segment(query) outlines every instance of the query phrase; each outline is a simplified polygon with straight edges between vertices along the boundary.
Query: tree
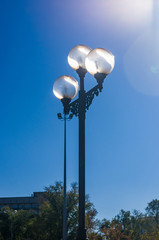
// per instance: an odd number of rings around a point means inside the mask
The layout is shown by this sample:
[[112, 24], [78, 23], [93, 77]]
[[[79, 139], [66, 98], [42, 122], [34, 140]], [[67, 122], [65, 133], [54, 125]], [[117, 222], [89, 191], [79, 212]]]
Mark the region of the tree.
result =
[[131, 240], [129, 236], [125, 235], [122, 229], [122, 225], [120, 224], [118, 224], [113, 221], [112, 221], [109, 226], [108, 224], [106, 228], [106, 226], [101, 229], [101, 231], [103, 234], [103, 236], [105, 236], [107, 240]]
[[152, 217], [153, 217], [157, 225], [159, 224], [159, 200], [155, 199], [153, 200], [149, 203], [148, 204], [148, 205], [145, 210], [146, 210], [146, 212], [147, 216]]
[[14, 239], [19, 240], [25, 240], [31, 237], [32, 237], [33, 230], [32, 232], [32, 226], [36, 220], [36, 214], [31, 210], [20, 210], [14, 213], [11, 213], [10, 218], [12, 218], [11, 220], [13, 223], [13, 233]]
[[[35, 214], [32, 210], [22, 210], [14, 211], [5, 207], [0, 210], [0, 240], [10, 240], [11, 228], [13, 232], [13, 240], [62, 240], [63, 210], [63, 186], [61, 182], [57, 182], [53, 185], [45, 188], [46, 192], [43, 203], [40, 208], [39, 214]], [[87, 233], [89, 240], [103, 240], [103, 236], [108, 240], [159, 240], [159, 200], [156, 199], [151, 201], [146, 208], [146, 215], [136, 210], [131, 214], [130, 211], [121, 210], [118, 215], [111, 220], [104, 219], [100, 221], [96, 219], [97, 212], [94, 206], [90, 201], [88, 194], [86, 197], [86, 213], [85, 217], [86, 223]], [[67, 193], [67, 227], [68, 233], [67, 240], [77, 240], [78, 224], [78, 189], [77, 184], [72, 184], [71, 187]]]
[[141, 240], [141, 238], [145, 225], [145, 219], [141, 213], [135, 209], [132, 215], [130, 212], [131, 211], [127, 211], [121, 210], [117, 216], [111, 221], [104, 219], [100, 222], [100, 231], [109, 239], [122, 239]]
[[142, 233], [144, 232], [145, 226], [145, 219], [143, 214], [136, 210], [134, 210], [132, 215], [131, 216], [131, 228], [130, 232], [131, 240], [141, 240]]
[[[62, 235], [63, 213], [63, 187], [61, 182], [56, 182], [56, 184], [52, 186], [45, 188], [46, 192], [46, 200], [42, 206], [40, 210], [39, 217], [37, 218], [37, 222], [33, 224], [37, 224], [41, 230], [40, 234], [41, 238], [45, 238], [45, 240], [53, 240], [62, 239]], [[78, 189], [77, 184], [72, 184], [71, 188], [67, 193], [67, 223], [68, 235], [67, 239], [70, 240], [74, 240], [77, 238], [78, 224]], [[93, 205], [90, 201], [88, 196], [86, 196], [86, 226], [88, 233], [92, 233], [95, 229], [96, 225], [95, 215], [96, 217], [97, 212]]]
[[152, 231], [141, 235], [141, 240], [158, 240], [159, 238], [159, 230], [155, 227], [154, 227], [150, 230]]
[[103, 240], [103, 239], [102, 235], [98, 232], [97, 233], [95, 232], [91, 232], [87, 234], [89, 240]]
[[[39, 214], [35, 214], [33, 211], [19, 210], [15, 212], [9, 208], [1, 210], [0, 219], [0, 234], [1, 239], [6, 240], [10, 240], [11, 221], [13, 226], [13, 232], [14, 240], [24, 240], [28, 239], [35, 240], [62, 240], [63, 210], [63, 186], [61, 182], [57, 182], [55, 185], [44, 188], [46, 192], [44, 201], [40, 209]], [[67, 193], [67, 218], [68, 240], [74, 240], [77, 238], [78, 224], [78, 189], [77, 184], [72, 184], [71, 189]], [[86, 196], [86, 226], [88, 230], [88, 234], [96, 236], [98, 235], [95, 233], [97, 222], [95, 218], [97, 213], [97, 212], [93, 204], [89, 201], [89, 196]]]
[[121, 224], [123, 232], [126, 234], [129, 234], [129, 232], [131, 228], [131, 216], [130, 211], [125, 211], [122, 209], [117, 216], [113, 219], [115, 223], [120, 224]]
[[7, 240], [10, 239], [11, 231], [11, 220], [10, 218], [12, 210], [11, 210], [7, 207], [5, 207], [1, 209], [0, 212], [0, 235], [1, 239]]
[[4, 239], [1, 233], [0, 234], [0, 240], [4, 240]]
[[28, 238], [32, 235], [31, 227], [33, 223], [36, 219], [36, 213], [35, 215], [33, 211], [20, 210], [15, 212], [15, 211], [10, 209], [8, 207], [2, 208], [0, 212], [0, 239], [6, 240], [10, 240], [11, 233], [11, 229], [12, 229], [13, 240], [24, 240]]

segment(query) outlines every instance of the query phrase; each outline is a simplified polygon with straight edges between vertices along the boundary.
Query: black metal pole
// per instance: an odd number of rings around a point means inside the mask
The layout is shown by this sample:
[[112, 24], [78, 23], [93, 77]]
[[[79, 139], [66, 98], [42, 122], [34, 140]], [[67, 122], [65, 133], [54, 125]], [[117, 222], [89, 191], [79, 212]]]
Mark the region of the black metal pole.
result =
[[87, 239], [86, 235], [85, 222], [85, 100], [84, 93], [85, 95], [84, 84], [84, 79], [85, 73], [78, 73], [80, 78], [80, 82], [79, 101], [79, 219], [78, 240], [85, 240]]
[[67, 216], [66, 207], [66, 114], [64, 114], [64, 192], [63, 207], [63, 240], [66, 240], [67, 238], [67, 228], [66, 224], [67, 226], [66, 221], [67, 219], [66, 214]]

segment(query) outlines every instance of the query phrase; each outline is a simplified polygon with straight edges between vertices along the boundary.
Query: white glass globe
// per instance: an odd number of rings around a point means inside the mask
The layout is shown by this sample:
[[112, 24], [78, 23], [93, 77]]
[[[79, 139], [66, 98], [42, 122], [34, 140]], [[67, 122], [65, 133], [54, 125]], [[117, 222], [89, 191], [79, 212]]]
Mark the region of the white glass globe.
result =
[[94, 75], [98, 73], [100, 73], [108, 75], [113, 70], [115, 63], [115, 58], [113, 54], [109, 51], [105, 49], [101, 48], [97, 48], [93, 50], [87, 55], [85, 63], [87, 71], [91, 74]]
[[53, 87], [53, 92], [56, 97], [61, 100], [62, 99], [66, 98], [68, 99], [72, 99], [77, 95], [79, 87], [78, 86], [78, 82], [75, 80], [76, 79], [70, 76], [64, 75], [60, 77], [55, 80]]
[[92, 49], [87, 46], [83, 45], [77, 45], [76, 47], [72, 48], [68, 56], [68, 62], [72, 69], [73, 68], [74, 70], [78, 70], [80, 68], [86, 69], [85, 65], [85, 61], [86, 57], [91, 50]]

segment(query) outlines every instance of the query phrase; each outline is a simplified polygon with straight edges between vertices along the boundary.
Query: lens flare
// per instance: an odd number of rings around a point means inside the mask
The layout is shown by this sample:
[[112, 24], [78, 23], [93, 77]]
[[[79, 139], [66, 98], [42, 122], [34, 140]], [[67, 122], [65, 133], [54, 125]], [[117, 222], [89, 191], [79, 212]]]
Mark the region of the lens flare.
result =
[[142, 35], [129, 49], [125, 55], [124, 60], [124, 65], [125, 71], [127, 78], [135, 89], [145, 94], [152, 95], [159, 95], [159, 31], [153, 30], [151, 28], [151, 30]]
[[113, 31], [120, 27], [123, 27], [128, 29], [129, 30], [133, 28], [138, 27], [151, 21], [152, 15], [153, 4], [153, 0], [119, 0], [97, 0], [91, 0], [91, 5], [90, 3], [89, 9], [85, 9], [86, 13], [92, 21], [97, 21], [93, 23], [99, 24], [100, 23], [102, 27], [107, 23], [107, 26], [109, 23], [113, 27]]

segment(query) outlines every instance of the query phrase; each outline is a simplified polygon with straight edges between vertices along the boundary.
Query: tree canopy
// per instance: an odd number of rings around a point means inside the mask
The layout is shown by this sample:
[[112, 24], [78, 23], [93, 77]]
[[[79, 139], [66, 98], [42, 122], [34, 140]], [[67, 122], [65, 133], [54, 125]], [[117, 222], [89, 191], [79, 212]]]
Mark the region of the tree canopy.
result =
[[[13, 240], [62, 240], [63, 208], [63, 186], [61, 182], [57, 182], [53, 185], [45, 188], [45, 192], [46, 192], [44, 201], [41, 206], [38, 215], [31, 210], [23, 210], [13, 211], [7, 207], [0, 209], [0, 240], [9, 240], [11, 237], [11, 231], [13, 236]], [[159, 200], [156, 199], [151, 201], [147, 206], [144, 213], [141, 213], [135, 209], [133, 212], [121, 210], [112, 220], [105, 219], [101, 220], [97, 220], [97, 211], [87, 195], [86, 198], [86, 216], [85, 214], [86, 221], [87, 235], [89, 240], [159, 240]], [[77, 184], [73, 184], [67, 193], [67, 231], [68, 233], [67, 240], [77, 240], [78, 220], [78, 189]]]

